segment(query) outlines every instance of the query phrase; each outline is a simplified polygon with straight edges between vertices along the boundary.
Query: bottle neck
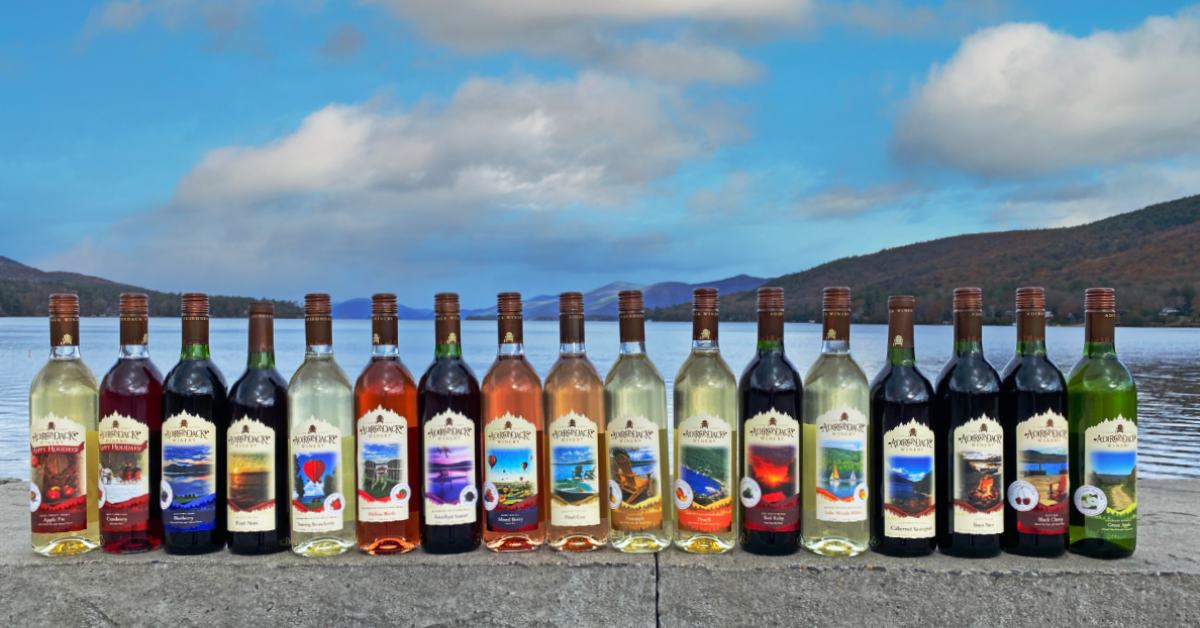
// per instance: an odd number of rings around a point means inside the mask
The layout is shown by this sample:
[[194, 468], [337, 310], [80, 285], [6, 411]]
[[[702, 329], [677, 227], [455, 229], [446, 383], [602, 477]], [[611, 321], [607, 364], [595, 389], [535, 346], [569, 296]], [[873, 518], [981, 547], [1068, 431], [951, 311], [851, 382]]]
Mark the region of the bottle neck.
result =
[[461, 318], [456, 315], [439, 314], [435, 318], [435, 359], [448, 358], [462, 358], [462, 351], [460, 342], [461, 330]]
[[1115, 343], [1115, 327], [1116, 313], [1109, 311], [1087, 311], [1085, 315], [1085, 336], [1084, 353], [1085, 357], [1098, 358], [1111, 358], [1116, 356]]
[[645, 344], [643, 340], [629, 341], [623, 341], [619, 344], [619, 351], [620, 355], [640, 356], [645, 354]]
[[915, 365], [915, 358], [914, 325], [912, 309], [899, 307], [889, 311], [888, 334], [888, 362], [894, 366], [910, 366]]
[[718, 316], [716, 311], [693, 311], [693, 330], [692, 353], [714, 353], [719, 350], [718, 341]]
[[148, 344], [121, 344], [119, 351], [119, 359], [146, 359], [150, 357]]
[[524, 348], [522, 342], [501, 342], [498, 346], [498, 351], [497, 355], [501, 357], [518, 357], [524, 355]]
[[184, 342], [181, 351], [181, 360], [204, 360], [209, 359], [211, 355], [209, 346], [206, 341], [202, 343], [198, 342]]
[[850, 349], [850, 310], [827, 310], [823, 312], [822, 354], [848, 354]]
[[371, 359], [398, 359], [399, 355], [399, 349], [397, 344], [373, 344], [371, 351]]
[[1018, 355], [1029, 356], [1042, 356], [1046, 355], [1045, 336], [1045, 312], [1038, 310], [1018, 310], [1016, 318], [1017, 328], [1017, 346], [1016, 351]]
[[580, 357], [586, 354], [585, 346], [583, 342], [568, 342], [564, 343], [560, 343], [560, 356], [565, 357]]
[[306, 347], [306, 358], [327, 359], [333, 356], [333, 344], [308, 344]]
[[81, 354], [78, 345], [57, 345], [51, 347], [51, 360], [80, 360]]
[[784, 313], [780, 311], [769, 311], [759, 310], [758, 315], [758, 328], [757, 349], [759, 353], [784, 352], [783, 333], [783, 323]]
[[248, 369], [273, 369], [275, 366], [275, 355], [273, 350], [271, 351], [252, 351], [248, 353], [247, 366]]
[[954, 355], [982, 354], [982, 313], [977, 311], [955, 311], [954, 316]]

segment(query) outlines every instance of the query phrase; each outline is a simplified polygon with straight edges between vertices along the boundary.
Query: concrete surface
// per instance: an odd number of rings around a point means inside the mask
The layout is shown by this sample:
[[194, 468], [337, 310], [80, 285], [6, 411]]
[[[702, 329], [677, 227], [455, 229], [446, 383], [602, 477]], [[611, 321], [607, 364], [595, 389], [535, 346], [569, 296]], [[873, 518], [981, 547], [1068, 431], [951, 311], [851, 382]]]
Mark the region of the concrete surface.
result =
[[352, 554], [326, 559], [305, 559], [290, 554], [244, 558], [226, 553], [180, 558], [160, 552], [118, 558], [97, 552], [78, 558], [46, 559], [29, 551], [25, 482], [0, 479], [0, 620], [6, 626], [43, 625], [371, 625], [578, 626], [815, 625], [1200, 625], [1199, 481], [1141, 481], [1139, 488], [1142, 509], [1138, 552], [1129, 560], [1105, 561], [1069, 556], [1058, 559], [1033, 559], [1004, 555], [995, 559], [969, 560], [936, 555], [917, 559], [895, 559], [871, 554], [849, 559], [829, 559], [805, 553], [779, 558], [759, 557], [737, 551], [725, 556], [701, 557], [670, 550], [658, 556], [630, 556], [607, 550], [584, 555], [566, 555], [546, 550], [522, 555], [499, 555], [484, 551], [458, 556], [431, 556], [418, 551], [398, 558]]

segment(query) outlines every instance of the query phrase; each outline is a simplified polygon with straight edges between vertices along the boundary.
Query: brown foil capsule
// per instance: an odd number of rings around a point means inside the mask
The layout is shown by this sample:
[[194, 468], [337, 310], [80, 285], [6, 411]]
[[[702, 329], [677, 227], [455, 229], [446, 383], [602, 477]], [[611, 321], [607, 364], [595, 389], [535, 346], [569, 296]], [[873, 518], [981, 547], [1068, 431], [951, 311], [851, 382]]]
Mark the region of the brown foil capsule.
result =
[[781, 342], [783, 338], [783, 329], [785, 312], [783, 287], [760, 287], [757, 291], [758, 329], [758, 341], [770, 341]]
[[981, 341], [982, 333], [982, 292], [980, 288], [970, 287], [963, 287], [954, 289], [953, 296], [954, 324], [955, 341]]
[[249, 338], [248, 349], [250, 353], [269, 353], [274, 351], [273, 338], [273, 329], [274, 307], [272, 303], [263, 301], [251, 303], [249, 307]]
[[1085, 292], [1085, 342], [1092, 343], [1109, 343], [1114, 342], [1116, 317], [1115, 290], [1111, 288], [1088, 288]]
[[1037, 342], [1044, 341], [1045, 335], [1045, 300], [1044, 289], [1040, 287], [1021, 287], [1016, 290], [1016, 321], [1018, 341], [1027, 342]]
[[183, 345], [208, 344], [209, 334], [209, 299], [207, 295], [202, 293], [183, 293], [181, 297], [181, 310]]
[[50, 342], [52, 347], [67, 346], [78, 346], [79, 340], [79, 314], [80, 310], [78, 296], [73, 293], [56, 293], [49, 296]]
[[119, 299], [120, 333], [120, 345], [148, 345], [148, 296], [143, 293], [121, 293]]
[[459, 296], [455, 293], [437, 293], [435, 297], [434, 309], [435, 313], [435, 344], [460, 344], [461, 326]]
[[645, 318], [643, 296], [641, 290], [622, 290], [618, 295], [619, 333], [620, 342], [645, 342]]
[[822, 295], [823, 323], [823, 340], [849, 341], [851, 310], [850, 287], [824, 287]]
[[330, 295], [323, 293], [310, 293], [305, 295], [305, 302], [304, 306], [305, 316], [306, 341], [309, 346], [317, 346], [332, 345], [332, 309]]
[[396, 295], [391, 293], [379, 293], [372, 296], [372, 341], [374, 345], [398, 345], [398, 308]]
[[522, 304], [520, 292], [502, 292], [497, 295], [498, 340], [502, 344], [523, 344]]
[[890, 346], [910, 349], [914, 348], [913, 329], [913, 312], [915, 305], [915, 297], [908, 295], [894, 295], [888, 297], [889, 321], [889, 327], [888, 334]]
[[703, 287], [693, 290], [693, 340], [718, 342], [718, 292], [716, 288]]
[[584, 344], [584, 305], [582, 292], [562, 292], [559, 297], [560, 321], [560, 344]]

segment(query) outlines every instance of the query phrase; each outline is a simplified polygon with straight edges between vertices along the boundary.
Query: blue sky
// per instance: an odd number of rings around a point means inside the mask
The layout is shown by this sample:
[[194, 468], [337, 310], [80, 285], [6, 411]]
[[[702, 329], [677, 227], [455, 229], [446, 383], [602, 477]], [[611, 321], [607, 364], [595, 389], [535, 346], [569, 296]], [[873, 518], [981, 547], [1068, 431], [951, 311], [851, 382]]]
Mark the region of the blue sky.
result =
[[459, 2], [375, 1], [128, 0], [119, 2], [7, 3], [0, 11], [0, 139], [6, 149], [0, 161], [0, 254], [46, 269], [79, 271], [155, 288], [295, 298], [307, 291], [328, 291], [338, 299], [394, 290], [407, 305], [426, 306], [436, 291], [459, 290], [468, 306], [484, 305], [501, 289], [535, 294], [596, 287], [610, 281], [711, 280], [739, 273], [774, 276], [840, 257], [964, 232], [1077, 224], [1200, 191], [1200, 9], [1184, 3], [826, 2], [815, 0], [697, 0], [689, 4], [663, 0]]

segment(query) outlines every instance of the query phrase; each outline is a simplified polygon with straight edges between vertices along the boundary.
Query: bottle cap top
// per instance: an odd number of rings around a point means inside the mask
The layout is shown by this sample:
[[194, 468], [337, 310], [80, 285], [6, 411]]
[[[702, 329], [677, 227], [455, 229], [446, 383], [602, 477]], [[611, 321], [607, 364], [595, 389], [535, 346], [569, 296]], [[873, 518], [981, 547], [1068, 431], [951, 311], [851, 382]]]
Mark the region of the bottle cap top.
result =
[[373, 317], [384, 318], [395, 318], [398, 314], [397, 298], [395, 294], [389, 293], [377, 293], [372, 296], [371, 311]]
[[1111, 288], [1099, 287], [1085, 289], [1085, 311], [1110, 312], [1115, 312], [1115, 290]]
[[584, 308], [583, 295], [579, 292], [564, 292], [559, 295], [559, 300], [560, 314], [565, 315], [584, 315]]
[[956, 288], [953, 292], [953, 307], [954, 311], [982, 312], [982, 289], [975, 287], [962, 287]]
[[716, 313], [718, 310], [718, 289], [709, 287], [696, 288], [693, 292], [693, 309], [695, 313]]
[[1044, 288], [1040, 287], [1021, 287], [1016, 290], [1016, 307], [1018, 311], [1044, 311], [1045, 307], [1045, 297]]
[[850, 310], [850, 287], [825, 287], [823, 291], [822, 306], [824, 311], [846, 311]]
[[785, 308], [784, 297], [784, 291], [782, 287], [760, 287], [757, 291], [758, 310], [762, 312], [783, 312]]
[[893, 295], [888, 297], [888, 306], [889, 310], [912, 310], [915, 305], [915, 297], [908, 295]]
[[185, 293], [181, 295], [181, 312], [183, 317], [188, 318], [206, 318], [209, 314], [209, 298], [207, 294], [201, 293]]
[[119, 299], [119, 313], [121, 318], [148, 318], [148, 296], [143, 293], [121, 293]]
[[325, 293], [310, 293], [305, 295], [304, 311], [306, 319], [330, 318], [332, 315], [332, 309], [330, 295]]

